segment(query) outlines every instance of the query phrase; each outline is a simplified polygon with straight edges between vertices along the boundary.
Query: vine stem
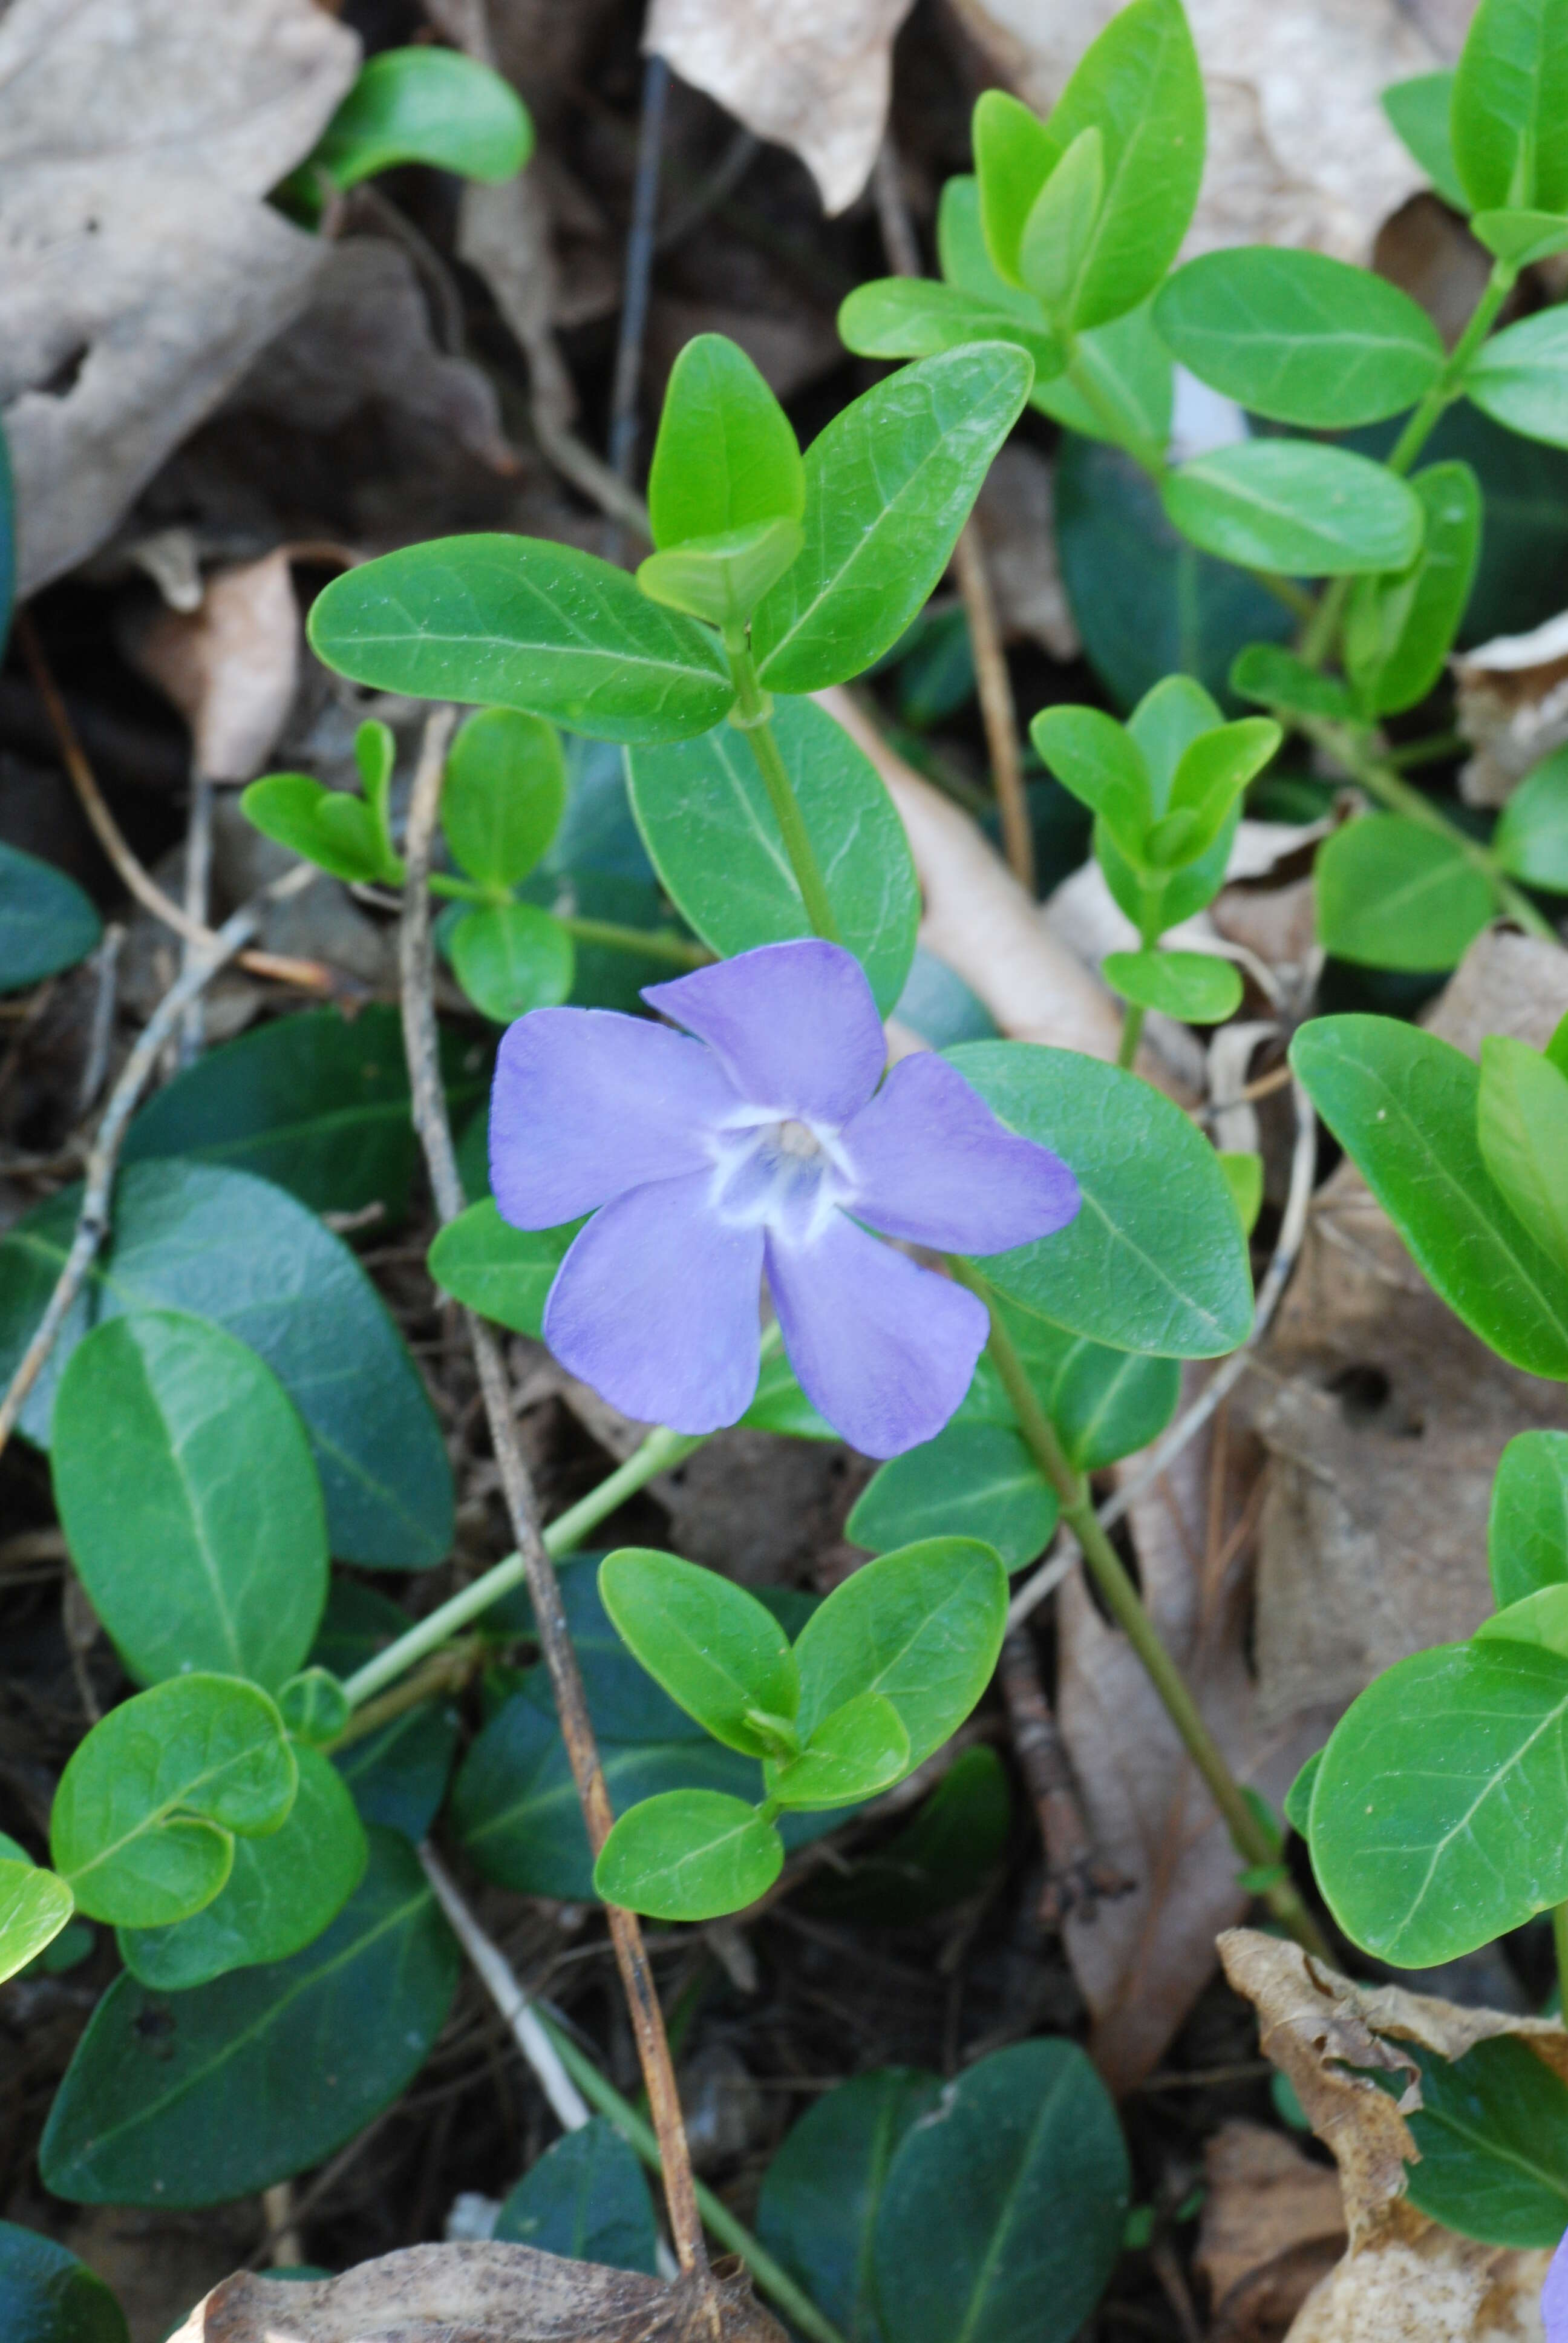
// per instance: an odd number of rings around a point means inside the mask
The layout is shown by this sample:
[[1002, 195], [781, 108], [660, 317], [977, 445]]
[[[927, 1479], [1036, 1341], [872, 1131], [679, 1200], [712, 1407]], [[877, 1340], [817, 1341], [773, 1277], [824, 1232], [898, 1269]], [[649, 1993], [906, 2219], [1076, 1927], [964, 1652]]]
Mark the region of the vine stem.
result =
[[[510, 1387], [498, 1342], [489, 1327], [471, 1311], [464, 1312], [497, 1462], [591, 1851], [597, 1858], [614, 1823], [579, 1668], [552, 1562], [540, 1533], [536, 1497], [517, 1436]], [[424, 1150], [438, 1217], [444, 1226], [465, 1208], [440, 1073], [433, 993], [434, 959], [427, 881], [446, 759], [457, 713], [450, 707], [437, 709], [427, 721], [408, 810], [405, 844], [407, 876], [399, 932], [401, 1004], [415, 1126]], [[634, 1914], [608, 1905], [607, 1920], [631, 2020], [658, 2144], [671, 2232], [680, 2268], [699, 2282], [709, 2329], [719, 2343], [723, 2314], [711, 2278], [671, 2056], [639, 1924]]]
[[726, 632], [725, 644], [738, 698], [730, 721], [748, 735], [813, 933], [828, 940], [839, 943], [841, 937], [799, 804], [771, 725], [771, 699], [761, 688], [748, 644], [739, 631]]
[[[1281, 1846], [1238, 1783], [1183, 1674], [1161, 1639], [1136, 1588], [1095, 1512], [1086, 1482], [1069, 1462], [1030, 1383], [990, 1288], [968, 1263], [953, 1262], [953, 1273], [985, 1302], [990, 1314], [990, 1349], [1027, 1447], [1058, 1495], [1062, 1519], [1074, 1534], [1102, 1597], [1142, 1666], [1230, 1833], [1237, 1855], [1251, 1867], [1276, 1875], [1281, 1871]], [[1273, 1916], [1303, 1947], [1321, 1958], [1332, 1959], [1331, 1948], [1290, 1877], [1275, 1876], [1261, 1891]]]
[[1123, 1014], [1116, 1063], [1122, 1071], [1131, 1071], [1134, 1066], [1141, 1036], [1145, 1015], [1144, 1007], [1130, 1001], [1126, 1006]]

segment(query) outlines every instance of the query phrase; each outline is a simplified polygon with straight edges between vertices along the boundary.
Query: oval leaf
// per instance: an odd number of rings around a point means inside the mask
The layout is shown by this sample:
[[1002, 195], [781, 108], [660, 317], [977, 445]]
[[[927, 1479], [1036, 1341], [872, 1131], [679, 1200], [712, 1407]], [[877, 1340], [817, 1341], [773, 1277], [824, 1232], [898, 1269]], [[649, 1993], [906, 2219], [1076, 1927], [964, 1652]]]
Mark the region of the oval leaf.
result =
[[454, 49], [419, 45], [381, 51], [366, 62], [309, 159], [327, 171], [337, 186], [345, 189], [398, 163], [421, 163], [482, 181], [498, 182], [514, 176], [527, 163], [534, 143], [531, 121], [520, 99], [498, 73]]
[[836, 1588], [808, 1622], [794, 1647], [800, 1684], [799, 1726], [809, 1741], [826, 1716], [865, 1692], [881, 1693], [896, 1709], [910, 1740], [909, 1766], [918, 1765], [962, 1724], [985, 1688], [996, 1662], [1006, 1621], [1007, 1577], [994, 1549], [970, 1539], [952, 1537], [922, 1541], [868, 1564]]
[[1568, 748], [1555, 749], [1529, 772], [1503, 808], [1492, 840], [1492, 850], [1501, 868], [1523, 882], [1558, 892], [1568, 892]]
[[534, 1008], [558, 1005], [571, 991], [575, 969], [575, 957], [571, 935], [553, 915], [532, 905], [510, 903], [467, 910], [455, 924], [447, 940], [448, 956], [463, 990], [483, 1014], [505, 1025]]
[[657, 2263], [658, 2230], [646, 2177], [635, 2152], [605, 2117], [595, 2117], [547, 2148], [504, 2199], [492, 2233], [496, 2239], [523, 2244], [538, 2250], [608, 2267], [655, 2274]]
[[543, 1312], [551, 1284], [580, 1222], [543, 1232], [522, 1232], [502, 1220], [493, 1200], [487, 1198], [461, 1213], [437, 1235], [427, 1258], [430, 1275], [452, 1297], [499, 1324], [541, 1340]]
[[1352, 962], [1414, 972], [1453, 969], [1496, 910], [1494, 892], [1486, 872], [1473, 860], [1461, 841], [1402, 815], [1377, 813], [1349, 821], [1323, 842], [1313, 868], [1319, 939], [1329, 952]]
[[743, 1800], [706, 1790], [675, 1790], [645, 1801], [619, 1817], [594, 1865], [594, 1885], [604, 1901], [657, 1918], [679, 1921], [709, 1919], [742, 1909], [767, 1891], [783, 1867], [784, 1849], [777, 1830]]
[[940, 2077], [912, 2068], [894, 2066], [862, 2074], [828, 2092], [799, 2118], [767, 2167], [758, 2205], [758, 2240], [785, 2266], [820, 2309], [846, 2336], [870, 2341], [879, 2334], [871, 2254], [872, 2228], [894, 2153], [911, 2125], [931, 2109], [942, 2092]]
[[789, 1810], [821, 1810], [848, 1805], [886, 1788], [909, 1769], [910, 1743], [897, 1709], [881, 1693], [867, 1692], [858, 1695], [825, 1716], [799, 1756], [783, 1763], [769, 1761], [764, 1768], [768, 1795]]
[[1021, 1568], [1040, 1554], [1056, 1528], [1058, 1502], [1017, 1432], [1003, 1424], [954, 1420], [934, 1439], [882, 1465], [857, 1502], [845, 1524], [845, 1535], [877, 1554], [932, 1535], [955, 1534], [971, 1536], [995, 1548], [1008, 1572]]
[[[70, 1887], [54, 1873], [26, 1861], [0, 1857], [0, 1982], [18, 1974], [61, 1933], [72, 1917], [75, 1903]], [[0, 2275], [0, 2296], [3, 2299], [4, 2281]]]
[[1568, 321], [1560, 308], [1551, 307], [1510, 327], [1483, 345], [1464, 377], [1465, 394], [1494, 420], [1526, 437], [1557, 446], [1568, 446]]
[[507, 708], [491, 708], [471, 716], [457, 731], [447, 758], [440, 801], [441, 828], [455, 859], [470, 878], [486, 886], [510, 888], [526, 877], [546, 852], [560, 826], [567, 798], [566, 763], [560, 739], [554, 727], [537, 717]]
[[655, 1550], [628, 1548], [609, 1554], [598, 1569], [598, 1587], [604, 1606], [627, 1645], [677, 1704], [726, 1745], [759, 1757], [769, 1755], [775, 1741], [748, 1721], [752, 1711], [790, 1721], [799, 1703], [799, 1682], [788, 1639], [771, 1614], [753, 1596], [718, 1573]]
[[1421, 550], [1422, 507], [1405, 482], [1363, 457], [1311, 441], [1271, 438], [1245, 441], [1191, 459], [1166, 475], [1161, 490], [1170, 520], [1200, 548], [1233, 563], [1295, 576], [1326, 576], [1404, 569]]
[[0, 993], [21, 990], [78, 962], [96, 948], [103, 924], [92, 902], [75, 881], [45, 861], [0, 841]]
[[0, 2222], [0, 2330], [14, 2343], [131, 2343], [126, 2318], [109, 2288], [63, 2246], [36, 2232]]
[[1536, 1429], [1515, 1435], [1503, 1450], [1493, 1488], [1488, 1527], [1489, 1568], [1494, 1596], [1501, 1609], [1515, 1604], [1542, 1589], [1568, 1583], [1568, 1433]]
[[1101, 971], [1107, 983], [1125, 1000], [1191, 1023], [1211, 1024], [1225, 1021], [1240, 1005], [1243, 989], [1240, 972], [1232, 962], [1213, 953], [1149, 950], [1139, 952], [1117, 952], [1106, 955]]
[[1476, 2042], [1462, 2056], [1452, 2062], [1413, 2042], [1400, 2045], [1421, 2068], [1421, 2107], [1406, 2117], [1420, 2159], [1407, 2165], [1406, 2196], [1416, 2210], [1471, 2238], [1503, 2247], [1549, 2248], [1558, 2244], [1568, 2223], [1568, 2086], [1523, 2038], [1501, 2035]]

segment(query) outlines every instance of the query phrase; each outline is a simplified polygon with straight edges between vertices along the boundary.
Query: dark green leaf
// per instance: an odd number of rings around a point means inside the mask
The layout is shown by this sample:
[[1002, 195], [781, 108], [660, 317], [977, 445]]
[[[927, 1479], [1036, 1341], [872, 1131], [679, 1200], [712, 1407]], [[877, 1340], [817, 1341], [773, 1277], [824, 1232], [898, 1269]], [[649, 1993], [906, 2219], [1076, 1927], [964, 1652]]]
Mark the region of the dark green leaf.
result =
[[498, 2240], [520, 2243], [538, 2250], [617, 2268], [656, 2272], [658, 2232], [647, 2181], [635, 2153], [606, 2117], [597, 2117], [558, 2141], [540, 2157], [503, 2200], [493, 2234]]
[[1406, 2117], [1420, 2159], [1406, 2166], [1408, 2199], [1416, 2210], [1468, 2237], [1513, 2247], [1553, 2247], [1568, 2227], [1568, 2085], [1519, 2037], [1502, 2035], [1480, 2041], [1452, 2063], [1412, 2042], [1399, 2046], [1420, 2066], [1422, 2107]]
[[[103, 930], [96, 910], [75, 882], [46, 862], [0, 841], [0, 994], [21, 990], [78, 962], [95, 948]], [[9, 541], [4, 514], [0, 514], [0, 565], [4, 568]], [[0, 488], [4, 488], [3, 458], [0, 455]]]
[[928, 1536], [955, 1534], [975, 1537], [994, 1547], [1010, 1573], [1021, 1567], [1041, 1552], [1056, 1525], [1058, 1503], [1017, 1433], [1000, 1424], [955, 1420], [932, 1440], [882, 1465], [855, 1504], [844, 1527], [847, 1538], [879, 1554]]
[[131, 2343], [126, 2318], [109, 2288], [61, 2244], [33, 2231], [0, 2221], [0, 2329], [10, 2343]]
[[484, 1014], [498, 1023], [507, 1024], [534, 1008], [554, 1006], [564, 1001], [573, 988], [574, 955], [571, 936], [553, 915], [526, 903], [485, 906], [464, 913], [452, 930], [447, 944], [453, 969], [467, 995]]
[[432, 45], [382, 50], [366, 62], [308, 161], [327, 170], [337, 186], [344, 189], [397, 164], [422, 163], [482, 181], [498, 182], [514, 176], [527, 163], [534, 143], [531, 121], [520, 99], [499, 74], [456, 50]]
[[460, 1721], [457, 1708], [448, 1702], [427, 1701], [335, 1754], [333, 1761], [348, 1787], [363, 1823], [393, 1828], [416, 1845], [426, 1836], [441, 1807], [458, 1744]]
[[788, 1639], [771, 1614], [747, 1591], [716, 1572], [650, 1549], [625, 1548], [609, 1554], [598, 1568], [599, 1599], [632, 1654], [682, 1708], [724, 1745], [758, 1758], [772, 1754], [777, 1737], [750, 1722], [755, 1712], [779, 1721], [793, 1720], [799, 1702], [799, 1682]]
[[616, 1822], [594, 1866], [594, 1885], [603, 1900], [659, 1919], [699, 1921], [741, 1910], [766, 1892], [782, 1869], [785, 1849], [776, 1829], [747, 1801], [709, 1789], [669, 1790], [634, 1806]]
[[1189, 459], [1165, 477], [1161, 492], [1169, 518], [1200, 548], [1225, 560], [1285, 574], [1314, 577], [1403, 569], [1420, 552], [1423, 510], [1405, 481], [1348, 451], [1306, 440], [1260, 437]]
[[982, 1746], [961, 1751], [912, 1823], [870, 1854], [851, 1860], [849, 1871], [838, 1876], [823, 1870], [801, 1892], [809, 1910], [872, 1925], [904, 1926], [951, 1908], [979, 1892], [1003, 1857], [1010, 1835], [1010, 1800], [1006, 1773], [994, 1750]]
[[1386, 87], [1381, 94], [1383, 109], [1399, 137], [1423, 169], [1438, 195], [1455, 209], [1465, 213], [1470, 207], [1453, 156], [1450, 127], [1453, 78], [1452, 69], [1414, 76]]
[[1493, 839], [1493, 850], [1501, 867], [1515, 879], [1557, 892], [1568, 892], [1568, 748], [1554, 749], [1531, 770], [1504, 806]]
[[1507, 1607], [1548, 1586], [1568, 1583], [1568, 1433], [1534, 1429], [1513, 1436], [1503, 1449], [1493, 1484], [1488, 1526], [1488, 1558], [1493, 1588], [1499, 1608]]
[[958, 285], [917, 278], [892, 277], [875, 280], [857, 287], [842, 303], [838, 317], [839, 332], [847, 347], [859, 355], [878, 358], [922, 358], [980, 341], [1013, 341], [1029, 355], [1036, 369], [1036, 383], [1060, 372], [1065, 355], [1033, 303], [1033, 317], [1022, 318], [981, 295], [965, 291]]
[[1450, 129], [1457, 168], [1473, 210], [1527, 205], [1560, 212], [1568, 208], [1568, 43], [1563, 40], [1558, 0], [1482, 0], [1470, 26], [1453, 84]]
[[776, 519], [800, 520], [807, 495], [802, 463], [792, 426], [756, 365], [733, 340], [709, 332], [686, 342], [669, 375], [648, 482], [649, 513], [654, 543], [660, 550]]
[[1402, 815], [1376, 813], [1358, 819], [1339, 829], [1320, 847], [1314, 871], [1318, 931], [1324, 949], [1343, 960], [1391, 970], [1442, 971], [1453, 968], [1496, 910], [1493, 889], [1486, 872], [1467, 854], [1462, 841]]

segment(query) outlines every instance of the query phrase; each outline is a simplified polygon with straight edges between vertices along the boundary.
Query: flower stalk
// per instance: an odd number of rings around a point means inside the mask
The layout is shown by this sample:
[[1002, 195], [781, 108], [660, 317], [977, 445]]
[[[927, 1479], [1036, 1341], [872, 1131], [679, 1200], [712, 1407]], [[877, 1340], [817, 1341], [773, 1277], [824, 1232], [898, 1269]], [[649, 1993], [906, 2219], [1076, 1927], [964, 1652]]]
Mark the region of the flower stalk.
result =
[[830, 942], [842, 940], [824, 879], [771, 722], [771, 699], [761, 687], [743, 629], [726, 630], [725, 644], [738, 698], [729, 720], [749, 738], [813, 933]]

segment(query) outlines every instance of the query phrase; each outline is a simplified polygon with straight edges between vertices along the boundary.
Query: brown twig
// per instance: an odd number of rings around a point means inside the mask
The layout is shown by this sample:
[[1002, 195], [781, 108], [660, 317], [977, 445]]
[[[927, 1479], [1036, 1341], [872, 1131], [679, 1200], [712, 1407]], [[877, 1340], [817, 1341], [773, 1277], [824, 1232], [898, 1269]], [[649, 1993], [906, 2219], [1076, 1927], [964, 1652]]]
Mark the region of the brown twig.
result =
[[[591, 1721], [554, 1568], [541, 1538], [536, 1498], [517, 1436], [508, 1383], [498, 1345], [487, 1323], [467, 1310], [463, 1314], [481, 1385], [491, 1439], [568, 1757], [592, 1851], [597, 1857], [614, 1823]], [[427, 719], [409, 805], [405, 839], [406, 882], [399, 945], [403, 1017], [415, 1126], [424, 1150], [438, 1218], [445, 1225], [465, 1207], [439, 1070], [427, 876], [453, 710], [442, 708]], [[634, 1915], [608, 1906], [608, 1920], [632, 2021], [663, 2166], [672, 2237], [682, 2270], [706, 2278], [709, 2265], [671, 2057], [638, 1922]], [[719, 2298], [709, 2290], [709, 2312], [715, 2337], [719, 2333]]]
[[1014, 1750], [1037, 1815], [1046, 1858], [1046, 1875], [1038, 1909], [1042, 1927], [1056, 1928], [1071, 1914], [1087, 1922], [1095, 1919], [1100, 1902], [1129, 1893], [1134, 1885], [1096, 1851], [1069, 1756], [1040, 1681], [1034, 1650], [1027, 1629], [1014, 1626], [1004, 1636], [999, 1661], [999, 1679], [1007, 1710]]

